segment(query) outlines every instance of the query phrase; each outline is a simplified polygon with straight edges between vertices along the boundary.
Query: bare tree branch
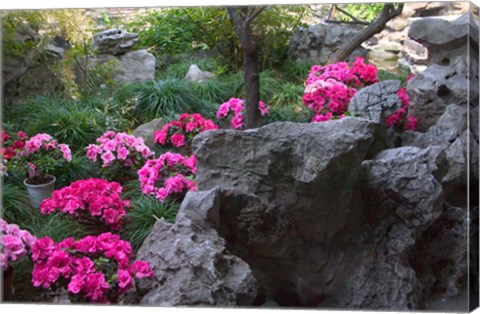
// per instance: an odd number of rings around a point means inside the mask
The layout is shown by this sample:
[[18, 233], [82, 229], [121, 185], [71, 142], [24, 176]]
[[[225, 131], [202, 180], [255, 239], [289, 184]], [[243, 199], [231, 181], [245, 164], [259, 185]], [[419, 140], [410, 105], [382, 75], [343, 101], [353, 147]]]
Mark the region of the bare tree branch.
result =
[[380, 15], [367, 26], [358, 33], [350, 40], [340, 47], [338, 51], [329, 58], [328, 63], [334, 63], [345, 60], [349, 55], [365, 41], [372, 37], [374, 35], [382, 31], [385, 27], [387, 22], [392, 19], [400, 15], [402, 12], [404, 4], [400, 3], [396, 8], [394, 3], [386, 3]]

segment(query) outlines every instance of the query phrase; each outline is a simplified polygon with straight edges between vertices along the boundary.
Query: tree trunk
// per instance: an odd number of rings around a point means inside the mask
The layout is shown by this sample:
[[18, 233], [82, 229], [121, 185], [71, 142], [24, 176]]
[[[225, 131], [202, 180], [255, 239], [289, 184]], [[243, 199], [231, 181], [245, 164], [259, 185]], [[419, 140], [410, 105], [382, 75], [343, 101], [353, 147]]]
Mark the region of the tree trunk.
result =
[[[231, 18], [235, 25], [236, 32], [239, 39], [242, 51], [243, 59], [244, 79], [245, 83], [246, 99], [245, 108], [246, 106], [246, 113], [244, 119], [244, 123], [245, 129], [255, 128], [260, 126], [261, 122], [261, 114], [258, 108], [260, 97], [259, 67], [258, 62], [258, 47], [256, 41], [251, 35], [250, 24], [252, 17], [248, 18], [248, 8], [242, 8], [244, 15], [243, 19], [239, 13], [237, 8], [228, 8], [228, 11]], [[255, 17], [259, 12], [254, 14]]]
[[345, 60], [348, 56], [364, 42], [370, 38], [374, 35], [382, 31], [385, 27], [387, 22], [392, 19], [400, 15], [402, 12], [404, 4], [400, 3], [396, 9], [394, 3], [385, 3], [382, 13], [365, 28], [363, 29], [349, 41], [339, 48], [339, 50], [330, 57], [328, 61], [328, 64], [334, 63]]

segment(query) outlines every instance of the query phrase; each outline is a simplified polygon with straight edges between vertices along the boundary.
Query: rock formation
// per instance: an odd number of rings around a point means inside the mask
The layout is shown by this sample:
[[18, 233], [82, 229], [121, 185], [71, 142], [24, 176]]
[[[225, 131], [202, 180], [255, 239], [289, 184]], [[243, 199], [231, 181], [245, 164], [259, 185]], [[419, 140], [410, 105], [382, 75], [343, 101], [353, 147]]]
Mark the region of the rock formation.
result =
[[202, 71], [196, 64], [192, 64], [189, 68], [189, 69], [184, 79], [187, 80], [200, 83], [204, 83], [207, 80], [216, 76], [212, 73], [207, 71]]
[[[316, 62], [319, 64], [325, 64], [327, 61], [330, 55], [336, 52], [344, 41], [353, 36], [359, 31], [359, 28], [351, 27], [344, 25], [322, 23], [321, 23], [307, 27], [300, 27], [292, 36], [289, 46], [289, 54], [294, 60], [311, 61]], [[354, 60], [356, 56], [361, 56], [365, 57], [367, 52], [364, 48], [359, 48], [350, 55], [350, 59]]]
[[122, 54], [131, 50], [132, 48], [139, 40], [138, 34], [126, 32], [125, 30], [112, 28], [95, 34], [93, 40], [92, 48], [97, 51], [101, 54], [111, 54], [115, 55]]
[[[92, 46], [93, 49], [99, 52], [98, 56], [89, 59], [87, 66], [89, 70], [100, 69], [104, 66], [104, 71], [111, 73], [113, 76], [113, 80], [122, 84], [126, 84], [138, 81], [153, 81], [155, 78], [155, 72], [156, 60], [154, 56], [145, 49], [137, 50], [131, 50], [138, 40], [138, 34], [132, 33], [117, 29], [109, 29], [94, 35], [94, 40]], [[102, 79], [96, 83], [102, 84]]]

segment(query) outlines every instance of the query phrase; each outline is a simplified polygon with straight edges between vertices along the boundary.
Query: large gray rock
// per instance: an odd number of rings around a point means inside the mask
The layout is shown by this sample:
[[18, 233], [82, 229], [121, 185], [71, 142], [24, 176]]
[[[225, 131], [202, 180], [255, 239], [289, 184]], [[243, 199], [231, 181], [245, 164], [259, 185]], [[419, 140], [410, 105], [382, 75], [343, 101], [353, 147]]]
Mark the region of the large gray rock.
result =
[[410, 97], [410, 113], [417, 118], [417, 129], [423, 132], [435, 124], [450, 103], [466, 106], [468, 102], [469, 88], [469, 71], [465, 58], [459, 57], [453, 61], [452, 65], [446, 66], [434, 64], [430, 66], [423, 72], [417, 75], [408, 82], [408, 93]]
[[106, 77], [100, 77], [97, 83], [102, 84], [106, 80], [113, 78], [108, 76], [113, 76], [114, 81], [121, 83], [126, 84], [138, 81], [153, 81], [155, 78], [155, 70], [156, 60], [154, 56], [145, 50], [139, 50], [135, 51], [131, 51], [119, 56], [115, 56], [107, 54], [100, 55], [94, 58], [90, 58], [89, 61], [88, 68], [92, 70], [97, 69], [98, 72], [106, 75]]
[[101, 54], [110, 54], [117, 55], [122, 54], [131, 50], [132, 48], [139, 40], [138, 34], [134, 33], [130, 33], [124, 30], [120, 29], [113, 28], [95, 34], [93, 40], [92, 48], [97, 51]]
[[419, 273], [419, 278], [424, 288], [423, 294], [428, 295], [437, 295], [441, 293], [442, 297], [451, 297], [459, 294], [466, 285], [468, 270], [467, 266], [468, 240], [468, 212], [467, 208], [455, 207], [445, 202], [443, 211], [439, 219], [426, 230], [416, 244], [411, 254], [416, 256], [412, 265], [415, 270]]
[[408, 259], [409, 252], [422, 233], [440, 217], [443, 201], [443, 193], [441, 185], [437, 180], [441, 175], [441, 166], [444, 162], [444, 154], [438, 148], [422, 149], [411, 147], [402, 147], [381, 152], [372, 160], [364, 162], [362, 166], [365, 174], [363, 186], [363, 208], [370, 221], [370, 230], [365, 232], [361, 252], [356, 252], [355, 266], [345, 270], [343, 291], [346, 295], [343, 301], [351, 306], [374, 309], [406, 310], [417, 308], [420, 298], [417, 276]]
[[366, 87], [360, 90], [355, 94], [350, 102], [348, 109], [351, 113], [359, 117], [370, 120], [384, 126], [386, 125], [386, 118], [392, 114], [401, 107], [401, 102], [397, 94], [397, 93], [401, 86], [401, 82], [397, 80], [390, 80], [388, 81], [380, 82]]
[[398, 135], [396, 131], [386, 126], [386, 118], [392, 114], [402, 106], [401, 101], [397, 94], [401, 85], [399, 80], [390, 80], [377, 83], [366, 87], [358, 91], [351, 100], [348, 108], [349, 112], [356, 116], [373, 121], [379, 126], [375, 133], [375, 140], [368, 155], [369, 158], [384, 149], [395, 147]]
[[439, 146], [426, 149], [406, 147], [381, 152], [373, 160], [362, 162], [372, 144], [377, 124], [371, 121], [355, 118], [345, 119], [316, 124], [275, 123], [261, 128], [247, 131], [221, 130], [204, 132], [194, 139], [194, 152], [198, 158], [197, 181], [200, 195], [194, 208], [210, 208], [199, 212], [194, 220], [197, 225], [205, 221], [226, 240], [229, 251], [245, 260], [251, 267], [259, 285], [257, 300], [272, 300], [280, 305], [407, 310], [417, 308], [421, 299], [418, 278], [407, 257], [415, 242], [440, 216], [443, 204], [443, 190], [439, 181], [445, 173], [445, 153]]
[[428, 64], [438, 64], [449, 65], [452, 59], [460, 55], [466, 56], [468, 52], [467, 42], [470, 36], [475, 37], [478, 45], [478, 28], [472, 20], [471, 14], [466, 14], [453, 21], [440, 18], [424, 18], [416, 20], [411, 24], [408, 35], [411, 39], [415, 40], [425, 46], [428, 50]]
[[319, 305], [323, 291], [331, 280], [332, 274], [324, 270], [331, 262], [342, 259], [342, 253], [330, 249], [335, 238], [349, 222], [349, 215], [357, 209], [358, 202], [354, 197], [354, 186], [359, 178], [361, 163], [373, 142], [374, 123], [363, 119], [346, 118], [317, 124], [274, 123], [258, 129], [243, 131], [227, 130], [207, 131], [194, 138], [194, 153], [197, 157], [197, 186], [200, 191], [218, 191], [219, 203], [217, 219], [211, 219], [222, 237], [227, 239], [229, 250], [246, 261], [252, 267], [259, 284], [259, 299], [270, 299], [282, 305]]
[[165, 124], [166, 123], [164, 119], [160, 118], [158, 118], [146, 123], [139, 126], [133, 131], [132, 130], [132, 135], [143, 138], [145, 144], [151, 148], [155, 147], [154, 146], [154, 140], [153, 135], [155, 131], [160, 130], [162, 129]]
[[[292, 36], [289, 47], [289, 53], [292, 58], [299, 60], [317, 62], [321, 64], [326, 63], [329, 57], [338, 50], [343, 43], [358, 33], [359, 28], [349, 27], [342, 25], [330, 24], [324, 23], [319, 24], [306, 27], [300, 27]], [[357, 56], [361, 56], [365, 57], [367, 53], [366, 49], [360, 48], [354, 51], [350, 56], [350, 60]]]
[[[256, 281], [251, 272], [249, 265], [237, 257], [230, 254], [226, 247], [226, 243], [213, 228], [207, 227], [208, 212], [215, 210], [215, 195], [211, 193], [192, 192], [187, 194], [180, 210], [175, 224], [169, 224], [162, 220], [158, 221], [140, 249], [137, 255], [139, 259], [149, 262], [155, 275], [152, 280], [143, 282], [139, 288], [144, 294], [140, 302], [141, 305], [169, 306], [188, 305], [186, 306], [205, 305], [228, 306], [245, 305], [251, 305], [256, 297], [257, 291]], [[199, 214], [203, 219], [198, 219]]]
[[450, 196], [458, 197], [458, 191], [455, 191], [458, 187], [467, 185], [467, 155], [468, 139], [469, 133], [467, 130], [467, 111], [465, 106], [452, 104], [447, 107], [445, 111], [435, 124], [424, 133], [418, 132], [405, 132], [402, 135], [402, 145], [409, 145], [422, 148], [427, 148], [433, 146], [440, 147], [445, 152], [448, 162], [445, 166], [445, 174], [440, 181], [442, 184], [448, 200]]
[[187, 80], [199, 83], [203, 83], [207, 80], [215, 77], [216, 76], [212, 73], [207, 71], [202, 71], [196, 64], [192, 64], [189, 69], [184, 79]]
[[137, 81], [153, 81], [155, 78], [155, 70], [156, 60], [154, 56], [146, 50], [142, 49], [143, 50], [139, 50], [128, 52], [119, 57], [119, 61], [118, 73], [115, 78], [120, 81], [126, 83]]

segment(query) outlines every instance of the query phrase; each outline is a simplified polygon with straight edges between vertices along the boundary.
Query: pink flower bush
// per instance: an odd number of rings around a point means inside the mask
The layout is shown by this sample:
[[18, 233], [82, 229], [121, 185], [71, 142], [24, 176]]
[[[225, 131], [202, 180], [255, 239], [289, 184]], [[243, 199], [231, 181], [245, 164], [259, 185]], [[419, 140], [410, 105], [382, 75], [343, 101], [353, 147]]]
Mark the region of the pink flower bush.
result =
[[16, 154], [8, 161], [7, 168], [13, 171], [20, 171], [24, 174], [28, 173], [30, 179], [38, 178], [42, 181], [48, 182], [48, 173], [59, 167], [62, 163], [71, 162], [72, 158], [71, 150], [67, 144], [60, 144], [48, 134], [37, 134], [28, 139], [25, 133], [21, 132], [16, 134], [22, 139], [25, 140], [24, 145], [17, 141]]
[[196, 172], [196, 159], [194, 155], [188, 158], [176, 153], [167, 152], [157, 159], [149, 160], [146, 163], [138, 172], [142, 193], [155, 195], [160, 201], [164, 201], [168, 197], [182, 198], [188, 190], [196, 190], [196, 185], [193, 178]]
[[11, 263], [18, 261], [28, 253], [30, 249], [33, 245], [36, 240], [37, 239], [28, 232], [29, 231], [22, 230], [15, 224], [9, 224], [4, 220], [0, 218], [0, 265], [2, 270], [6, 270]]
[[144, 161], [150, 158], [154, 154], [145, 144], [143, 139], [135, 136], [124, 133], [116, 133], [112, 131], [108, 131], [96, 140], [97, 144], [91, 144], [86, 147], [86, 155], [89, 160], [96, 162], [100, 157], [102, 167], [107, 168], [112, 166], [115, 164], [120, 167], [134, 168], [137, 169], [142, 165]]
[[134, 279], [150, 277], [154, 275], [148, 263], [142, 261], [130, 262], [132, 255], [132, 249], [129, 242], [121, 240], [119, 236], [111, 233], [103, 233], [97, 236], [88, 236], [76, 241], [72, 238], [68, 238], [58, 243], [47, 237], [36, 240], [32, 247], [32, 258], [34, 262], [34, 267], [32, 273], [32, 282], [34, 287], [49, 288], [53, 286], [63, 286], [67, 289], [71, 296], [77, 299], [84, 299], [94, 303], [109, 303], [109, 300], [123, 294], [129, 289], [133, 287]]
[[315, 65], [311, 69], [306, 81], [305, 93], [302, 100], [305, 105], [315, 113], [311, 122], [319, 122], [342, 118], [348, 108], [349, 102], [359, 88], [360, 88], [378, 81], [377, 72], [377, 68], [373, 65], [365, 64], [363, 58], [357, 57], [351, 68], [347, 62], [340, 62], [324, 66]]
[[0, 150], [0, 156], [7, 161], [14, 157], [21, 152], [25, 145], [26, 140], [28, 140], [28, 136], [24, 132], [20, 131], [15, 134], [9, 134], [5, 132], [1, 131], [1, 138], [2, 144]]
[[120, 230], [122, 218], [126, 215], [125, 209], [130, 206], [130, 201], [121, 199], [122, 188], [120, 184], [116, 182], [112, 182], [102, 179], [91, 178], [86, 180], [79, 180], [64, 188], [54, 191], [52, 197], [44, 200], [40, 205], [40, 210], [42, 214], [51, 214], [57, 211], [67, 215], [71, 215], [75, 219], [81, 222], [92, 223], [109, 226], [114, 230]]
[[187, 146], [189, 146], [193, 138], [200, 133], [205, 131], [218, 129], [218, 126], [211, 120], [206, 119], [198, 113], [192, 114], [183, 113], [177, 120], [168, 123], [160, 130], [154, 131], [154, 142], [159, 144], [162, 146], [172, 146], [176, 148]]
[[[234, 129], [243, 129], [244, 117], [244, 100], [237, 98], [230, 98], [226, 103], [221, 104], [216, 114], [217, 119], [222, 120], [220, 119], [225, 119], [231, 116], [231, 127]], [[262, 117], [270, 114], [269, 109], [262, 100], [261, 102], [260, 100], [258, 108], [260, 112]]]
[[[415, 117], [408, 114], [408, 109], [410, 104], [410, 100], [407, 91], [406, 87], [403, 87], [398, 90], [397, 94], [400, 99], [402, 104], [400, 109], [395, 112], [386, 119], [386, 123], [389, 128], [393, 128], [399, 132], [403, 132], [405, 130], [414, 131], [417, 127], [417, 121]], [[406, 83], [415, 76], [411, 75], [406, 79]]]

